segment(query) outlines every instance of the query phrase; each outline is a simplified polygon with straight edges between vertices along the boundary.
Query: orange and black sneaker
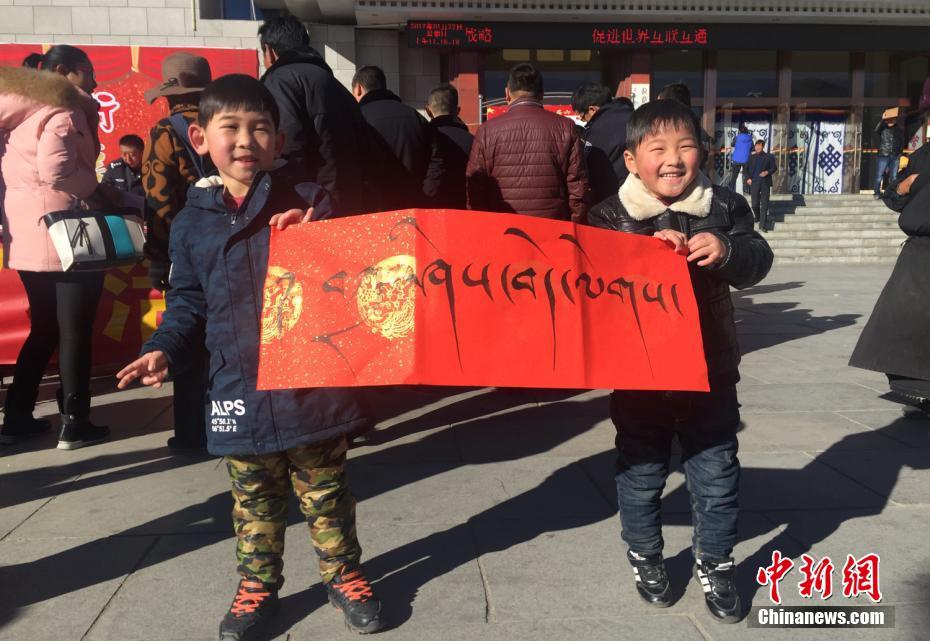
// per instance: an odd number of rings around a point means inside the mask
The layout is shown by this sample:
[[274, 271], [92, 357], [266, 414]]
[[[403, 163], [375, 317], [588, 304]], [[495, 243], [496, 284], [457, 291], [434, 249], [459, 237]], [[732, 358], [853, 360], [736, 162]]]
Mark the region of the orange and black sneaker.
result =
[[382, 629], [384, 625], [381, 615], [381, 603], [374, 595], [371, 585], [359, 567], [349, 571], [345, 571], [326, 585], [328, 595], [330, 603], [343, 613], [347, 627], [353, 631], [364, 634], [373, 633]]
[[253, 640], [270, 618], [277, 612], [279, 604], [278, 597], [278, 590], [281, 583], [271, 584], [264, 583], [256, 578], [242, 578], [239, 583], [238, 589], [231, 606], [220, 625], [219, 636], [220, 641], [249, 641]]

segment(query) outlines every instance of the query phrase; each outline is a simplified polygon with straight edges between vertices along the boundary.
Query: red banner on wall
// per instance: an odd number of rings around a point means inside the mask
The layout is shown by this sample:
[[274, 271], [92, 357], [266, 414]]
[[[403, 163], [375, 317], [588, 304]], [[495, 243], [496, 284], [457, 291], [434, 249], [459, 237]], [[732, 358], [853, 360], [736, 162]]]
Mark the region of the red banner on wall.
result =
[[415, 384], [527, 387], [708, 390], [698, 315], [686, 261], [657, 239], [524, 216], [447, 210], [408, 210], [317, 222], [272, 232], [268, 273], [264, 293], [258, 388]]
[[[151, 126], [168, 114], [166, 102], [163, 98], [150, 105], [143, 98], [144, 91], [161, 83], [161, 64], [165, 57], [179, 51], [187, 51], [204, 57], [209, 61], [214, 78], [230, 73], [244, 73], [256, 77], [259, 69], [256, 50], [121, 46], [82, 46], [92, 61], [99, 86], [93, 95], [101, 104], [99, 131], [102, 150], [96, 166], [101, 176], [108, 162], [119, 158], [118, 138], [131, 132], [147, 140]], [[164, 301], [160, 292], [150, 289], [146, 265], [138, 265], [109, 270], [105, 278], [104, 291], [96, 319], [93, 360], [96, 367], [121, 365], [137, 355], [141, 344], [154, 330], [164, 309]], [[13, 364], [29, 331], [28, 302], [17, 274], [12, 270], [0, 269], [0, 366]], [[28, 54], [47, 50], [49, 45], [0, 44], [0, 66], [19, 66]]]
[[[253, 49], [213, 49], [189, 47], [160, 47], [81, 45], [93, 64], [98, 85], [93, 95], [101, 105], [99, 132], [102, 147], [97, 169], [102, 175], [107, 163], [120, 158], [118, 141], [123, 135], [136, 134], [146, 140], [152, 125], [169, 114], [164, 98], [149, 106], [143, 95], [146, 90], [161, 84], [161, 65], [165, 57], [180, 51], [186, 51], [208, 59], [214, 78], [231, 73], [242, 73], [257, 77], [258, 69], [257, 51]], [[0, 66], [19, 66], [28, 54], [46, 51], [52, 45], [1, 44], [0, 49]]]

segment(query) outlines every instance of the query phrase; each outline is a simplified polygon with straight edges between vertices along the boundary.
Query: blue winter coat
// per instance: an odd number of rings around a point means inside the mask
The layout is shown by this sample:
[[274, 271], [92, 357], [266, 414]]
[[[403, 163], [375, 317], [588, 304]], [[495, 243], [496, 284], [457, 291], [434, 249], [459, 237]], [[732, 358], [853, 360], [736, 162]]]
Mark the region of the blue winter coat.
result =
[[301, 171], [287, 167], [259, 175], [239, 211], [230, 214], [223, 200], [223, 186], [203, 186], [204, 180], [191, 187], [186, 206], [173, 221], [169, 249], [172, 266], [165, 313], [161, 325], [141, 351], [163, 350], [175, 375], [184, 369], [186, 355], [204, 339], [210, 355], [207, 415], [208, 450], [215, 455], [247, 455], [272, 453], [360, 430], [367, 424], [354, 391], [342, 388], [326, 388], [267, 391], [256, 391], [260, 339], [262, 296], [268, 261], [271, 214], [314, 205], [315, 218], [331, 217], [329, 198], [320, 186], [302, 180]]
[[732, 163], [744, 164], [748, 161], [751, 154], [753, 144], [751, 134], [747, 133], [739, 133], [736, 137], [732, 154]]

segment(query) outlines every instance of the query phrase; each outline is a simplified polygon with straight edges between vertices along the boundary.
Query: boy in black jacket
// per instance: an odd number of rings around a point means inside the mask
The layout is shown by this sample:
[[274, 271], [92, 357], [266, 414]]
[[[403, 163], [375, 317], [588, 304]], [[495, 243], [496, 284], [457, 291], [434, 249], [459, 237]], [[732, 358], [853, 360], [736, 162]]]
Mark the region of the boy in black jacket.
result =
[[744, 197], [714, 185], [700, 171], [700, 128], [692, 111], [674, 100], [655, 100], [637, 109], [628, 123], [626, 161], [630, 174], [617, 194], [598, 204], [589, 213], [589, 223], [598, 227], [659, 237], [687, 256], [698, 307], [710, 385], [710, 393], [616, 390], [611, 396], [611, 416], [617, 430], [618, 465], [616, 478], [623, 539], [626, 543], [638, 592], [645, 601], [662, 608], [671, 605], [671, 592], [662, 554], [661, 495], [668, 475], [672, 440], [677, 435], [693, 505], [695, 576], [702, 587], [709, 612], [720, 621], [735, 623], [743, 616], [735, 581], [735, 563], [731, 556], [737, 532], [739, 466], [737, 432], [740, 420], [736, 390], [740, 357], [729, 287], [744, 288], [758, 283], [768, 272], [774, 255], [764, 239], [753, 230], [753, 216]]
[[273, 340], [293, 325], [261, 311], [264, 298], [289, 299], [289, 314], [299, 314], [299, 289], [279, 286], [289, 277], [286, 266], [268, 267], [270, 226], [330, 216], [329, 201], [322, 187], [304, 180], [305, 169], [286, 165], [276, 169], [284, 135], [276, 132], [279, 114], [273, 97], [259, 81], [244, 75], [229, 75], [212, 82], [201, 95], [198, 122], [189, 129], [192, 144], [200, 155], [209, 153], [220, 176], [203, 179], [190, 190], [186, 206], [174, 221], [169, 250], [172, 263], [167, 311], [158, 330], [142, 348], [142, 356], [118, 373], [120, 389], [139, 377], [142, 383], [159, 386], [169, 372], [183, 372], [192, 345], [205, 341], [210, 353], [208, 448], [212, 454], [224, 455], [232, 484], [239, 579], [236, 597], [220, 626], [220, 641], [252, 640], [260, 626], [277, 611], [289, 492], [295, 492], [308, 522], [321, 573], [331, 604], [343, 611], [347, 625], [358, 632], [373, 632], [382, 628], [381, 607], [360, 567], [361, 550], [356, 534], [354, 500], [348, 486], [345, 467], [348, 434], [367, 424], [351, 391], [333, 388], [257, 391], [259, 341]]

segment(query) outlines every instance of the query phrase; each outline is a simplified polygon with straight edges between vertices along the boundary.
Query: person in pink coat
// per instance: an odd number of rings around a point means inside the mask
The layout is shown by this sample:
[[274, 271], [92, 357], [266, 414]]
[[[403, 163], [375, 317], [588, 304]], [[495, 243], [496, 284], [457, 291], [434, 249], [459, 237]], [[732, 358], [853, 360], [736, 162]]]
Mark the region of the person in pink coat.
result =
[[99, 107], [90, 94], [96, 86], [92, 64], [84, 51], [67, 45], [56, 45], [43, 55], [31, 54], [20, 68], [0, 68], [0, 189], [3, 193], [3, 243], [5, 266], [17, 270], [28, 296], [30, 312], [30, 332], [20, 351], [4, 405], [4, 420], [0, 432], [0, 443], [11, 444], [49, 429], [50, 422], [32, 418], [39, 386], [53, 352], [58, 348], [61, 385], [58, 396], [63, 423], [58, 448], [73, 449], [104, 440], [108, 435], [108, 428], [90, 423], [90, 376], [92, 328], [103, 285], [104, 272], [64, 272], [42, 218], [49, 212], [72, 209], [82, 201], [100, 198], [95, 167], [100, 145], [97, 133]]

